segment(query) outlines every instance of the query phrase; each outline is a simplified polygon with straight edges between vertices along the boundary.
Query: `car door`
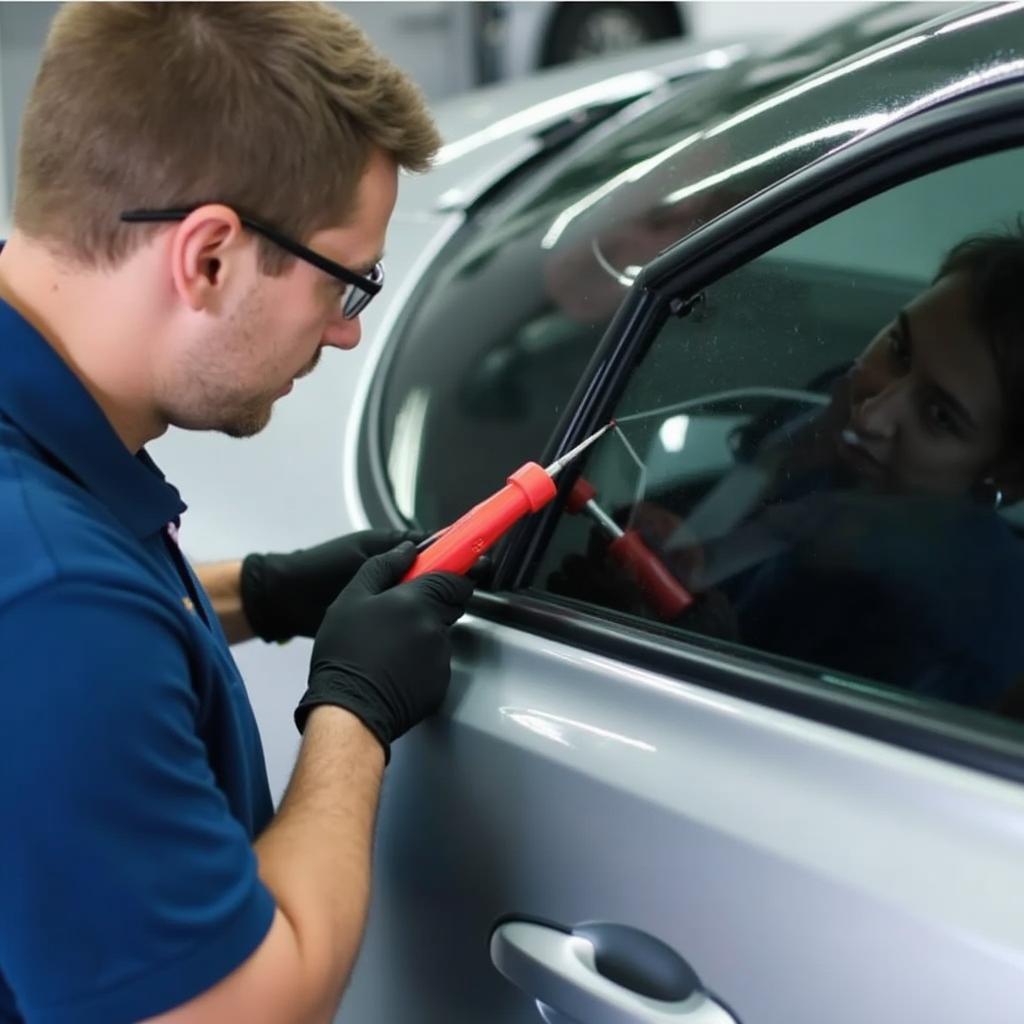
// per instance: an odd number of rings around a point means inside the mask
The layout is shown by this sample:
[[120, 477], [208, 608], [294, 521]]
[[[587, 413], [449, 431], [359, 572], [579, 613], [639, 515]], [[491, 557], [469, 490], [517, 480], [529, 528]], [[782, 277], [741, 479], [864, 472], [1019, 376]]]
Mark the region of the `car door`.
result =
[[[760, 549], [704, 587], [687, 613], [667, 619], [611, 565], [590, 519], [568, 514], [562, 500], [516, 531], [457, 631], [452, 688], [442, 712], [396, 747], [382, 800], [372, 914], [360, 961], [341, 1009], [342, 1020], [524, 1024], [535, 1019], [743, 1021], [747, 1024], [860, 1024], [865, 1021], [1018, 1021], [1024, 981], [1024, 748], [1010, 684], [985, 703], [956, 700], [918, 686], [918, 668], [947, 667], [942, 652], [922, 650], [919, 626], [930, 605], [902, 603], [880, 623], [867, 620], [870, 604], [850, 604], [847, 649], [879, 653], [865, 673], [820, 647], [807, 656], [749, 640], [707, 595], [765, 564]], [[872, 335], [930, 281], [948, 249], [968, 235], [1010, 227], [1023, 211], [1024, 91], [1007, 83], [901, 118], [790, 176], [669, 249], [640, 273], [561, 420], [548, 454], [564, 450], [614, 415], [619, 425], [578, 466], [611, 519], [626, 529], [656, 504], [704, 545], [700, 523], [743, 527], [765, 492], [763, 455], [786, 430], [829, 406], [835, 385]], [[954, 596], [956, 641], [983, 647], [1015, 652], [1013, 589], [966, 587], [971, 535], [914, 529], [915, 521], [877, 556], [883, 570]], [[824, 559], [799, 604], [786, 589], [772, 610], [798, 634], [818, 629], [816, 598], [843, 611], [848, 579], [835, 567], [860, 552], [840, 530], [838, 563]], [[1014, 509], [987, 510], [1001, 534], [1015, 536]], [[570, 931], [588, 921], [627, 927], [626, 932]], [[871, 551], [874, 520], [856, 521]], [[661, 943], [679, 958], [666, 974]], [[583, 589], [564, 585], [574, 566]]]

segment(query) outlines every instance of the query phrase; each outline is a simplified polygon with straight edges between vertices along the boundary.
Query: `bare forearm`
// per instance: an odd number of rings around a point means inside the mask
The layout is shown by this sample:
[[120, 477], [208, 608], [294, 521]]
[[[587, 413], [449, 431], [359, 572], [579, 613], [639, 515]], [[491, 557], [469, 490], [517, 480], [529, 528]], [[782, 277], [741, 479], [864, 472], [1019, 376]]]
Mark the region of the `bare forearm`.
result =
[[206, 991], [146, 1024], [220, 1024], [224, 1021], [254, 1020], [271, 1024], [327, 1024], [333, 1017], [354, 962], [366, 918], [373, 827], [383, 767], [383, 749], [355, 717], [338, 707], [321, 707], [311, 713], [297, 767], [279, 813], [255, 845], [260, 874], [278, 904], [270, 929], [256, 951], [241, 965]]
[[240, 587], [241, 561], [230, 561], [203, 564], [196, 567], [195, 571], [209, 598], [229, 643], [238, 643], [252, 638], [254, 634], [243, 610]]
[[355, 716], [342, 709], [330, 706], [314, 709], [307, 724], [298, 762], [277, 816], [255, 845], [262, 877], [294, 932], [307, 992], [315, 1004], [330, 1015], [336, 1007], [355, 960], [364, 927], [369, 900], [372, 839], [384, 762], [382, 747]]

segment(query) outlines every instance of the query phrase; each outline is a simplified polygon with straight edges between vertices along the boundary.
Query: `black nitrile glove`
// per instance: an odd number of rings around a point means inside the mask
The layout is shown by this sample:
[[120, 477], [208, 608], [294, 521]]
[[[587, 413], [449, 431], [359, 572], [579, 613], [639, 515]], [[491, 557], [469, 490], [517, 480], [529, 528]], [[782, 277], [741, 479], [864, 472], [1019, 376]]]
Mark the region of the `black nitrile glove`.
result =
[[265, 641], [287, 640], [295, 636], [315, 637], [328, 607], [368, 558], [390, 550], [404, 540], [420, 538], [422, 534], [391, 530], [366, 530], [328, 541], [317, 546], [284, 554], [251, 554], [243, 560], [241, 572], [241, 597], [244, 613], [255, 634]]
[[389, 760], [391, 742], [438, 708], [450, 680], [450, 627], [463, 613], [474, 586], [467, 578], [449, 573], [430, 573], [406, 583], [398, 583], [416, 558], [415, 547], [410, 543], [368, 560], [328, 609], [314, 643], [308, 689], [296, 709], [295, 720], [301, 733], [312, 708], [326, 703], [342, 707], [356, 715], [377, 736]]

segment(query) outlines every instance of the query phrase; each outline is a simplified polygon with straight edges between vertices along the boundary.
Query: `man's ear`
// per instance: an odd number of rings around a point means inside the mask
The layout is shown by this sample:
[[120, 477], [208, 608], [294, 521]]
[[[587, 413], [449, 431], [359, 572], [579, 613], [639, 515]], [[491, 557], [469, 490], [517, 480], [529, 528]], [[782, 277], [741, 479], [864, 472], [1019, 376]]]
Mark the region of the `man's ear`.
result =
[[194, 210], [174, 228], [170, 252], [172, 277], [176, 291], [193, 311], [220, 307], [226, 279], [243, 243], [243, 230], [237, 214], [229, 207], [221, 204], [207, 204]]

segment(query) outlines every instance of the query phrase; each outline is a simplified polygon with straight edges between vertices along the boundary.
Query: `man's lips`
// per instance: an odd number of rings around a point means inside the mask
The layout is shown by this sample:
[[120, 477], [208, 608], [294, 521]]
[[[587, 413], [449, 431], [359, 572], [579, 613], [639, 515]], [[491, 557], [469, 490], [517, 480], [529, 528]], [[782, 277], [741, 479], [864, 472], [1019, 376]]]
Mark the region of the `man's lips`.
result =
[[290, 392], [294, 385], [295, 381], [303, 378], [311, 374], [317, 367], [320, 361], [322, 354], [322, 348], [317, 350], [313, 358], [288, 381], [278, 392], [278, 397], [282, 396]]

